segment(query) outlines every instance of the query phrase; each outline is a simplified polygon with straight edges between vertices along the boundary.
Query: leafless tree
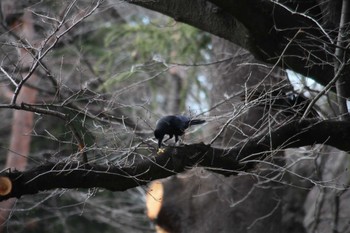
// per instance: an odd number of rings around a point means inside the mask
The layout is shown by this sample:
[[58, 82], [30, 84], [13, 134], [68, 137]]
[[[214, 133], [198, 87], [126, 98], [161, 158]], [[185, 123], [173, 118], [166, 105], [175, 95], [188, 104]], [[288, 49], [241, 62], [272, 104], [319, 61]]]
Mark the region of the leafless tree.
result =
[[[70, 206], [69, 217], [80, 213], [88, 220], [127, 232], [131, 230], [138, 232], [151, 231], [153, 226], [144, 217], [144, 193], [147, 193], [149, 217], [156, 222], [157, 231], [182, 232], [259, 232], [263, 229], [275, 232], [350, 232], [348, 217], [350, 213], [341, 205], [349, 199], [347, 170], [350, 130], [346, 98], [350, 97], [348, 77], [349, 69], [349, 3], [345, 0], [330, 1], [320, 0], [301, 1], [247, 0], [224, 1], [218, 0], [122, 1], [78, 0], [59, 3], [42, 1], [37, 3], [9, 1], [2, 1], [2, 61], [1, 65], [2, 115], [14, 111], [13, 126], [4, 129], [12, 139], [2, 150], [8, 154], [7, 161], [22, 160], [7, 163], [0, 177], [0, 201], [13, 200], [9, 205], [3, 205], [3, 227], [13, 227], [18, 231], [36, 230], [40, 224], [36, 218], [29, 219], [23, 228], [15, 221], [13, 215], [39, 208], [59, 220], [60, 230], [70, 232], [68, 220], [59, 210], [61, 200], [63, 207]], [[153, 136], [154, 123], [163, 114], [185, 113], [206, 119], [206, 125], [190, 130], [185, 136], [185, 144], [175, 145], [169, 144], [164, 151], [158, 151]], [[310, 77], [313, 81], [300, 82], [297, 89], [293, 83], [299, 76]], [[24, 125], [16, 123], [16, 113], [29, 122]], [[178, 22], [183, 22], [210, 34], [183, 27]], [[119, 195], [118, 201], [113, 202], [110, 195]], [[144, 185], [162, 178], [151, 185], [149, 190]], [[173, 18], [157, 15], [153, 12], [158, 12]], [[324, 86], [312, 88], [316, 82]], [[23, 149], [17, 148], [23, 143]]]

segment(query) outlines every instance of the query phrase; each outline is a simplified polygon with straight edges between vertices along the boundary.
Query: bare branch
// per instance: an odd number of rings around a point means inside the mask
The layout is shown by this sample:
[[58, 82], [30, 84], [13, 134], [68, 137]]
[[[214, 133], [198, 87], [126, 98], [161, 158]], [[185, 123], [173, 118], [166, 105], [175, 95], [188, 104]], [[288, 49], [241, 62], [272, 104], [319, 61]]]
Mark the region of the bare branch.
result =
[[290, 9], [286, 6], [283, 4], [273, 0], [269, 0], [273, 3], [283, 8], [292, 14], [296, 14], [306, 18], [312, 21], [321, 31], [327, 38], [331, 44], [334, 44], [334, 42], [330, 36], [319, 22], [310, 16], [306, 14], [300, 13], [296, 11], [294, 11]]
[[199, 166], [207, 168], [214, 172], [228, 175], [237, 174], [238, 171], [247, 171], [252, 169], [257, 161], [261, 161], [274, 150], [317, 144], [325, 144], [333, 146], [346, 151], [350, 151], [350, 143], [345, 143], [350, 140], [350, 122], [305, 120], [300, 122], [296, 120], [289, 123], [268, 134], [247, 140], [241, 146], [225, 149], [211, 147], [202, 143], [189, 145], [185, 145], [178, 147], [170, 147], [160, 156], [141, 157], [135, 153], [134, 156], [139, 158], [134, 161], [130, 164], [119, 165], [100, 165], [82, 164], [78, 162], [60, 163], [48, 163], [23, 172], [16, 171], [4, 172], [1, 177], [8, 177], [12, 184], [12, 190], [7, 194], [3, 194], [0, 200], [4, 200], [13, 197], [20, 197], [27, 194], [34, 194], [41, 191], [57, 188], [85, 188], [98, 187], [107, 189], [113, 191], [121, 191], [146, 184], [153, 180], [168, 177], [186, 170], [192, 167]]
[[314, 97], [308, 106], [303, 115], [301, 119], [304, 119], [309, 113], [319, 98], [325, 94], [325, 93], [331, 89], [338, 80], [339, 79], [344, 68], [344, 63], [341, 63], [337, 70], [336, 74], [334, 76], [330, 82]]
[[[58, 42], [60, 38], [66, 34], [85, 19], [95, 12], [96, 9], [100, 6], [101, 2], [101, 1], [98, 0], [96, 4], [84, 15], [75, 22], [68, 28], [62, 32], [58, 31], [62, 28], [64, 22], [66, 22], [64, 20], [68, 14], [70, 9], [74, 6], [75, 1], [71, 3], [68, 7], [67, 11], [63, 19], [58, 26], [43, 42], [41, 47], [38, 51], [38, 55], [36, 56], [32, 55], [34, 60], [34, 61], [28, 73], [27, 74], [16, 87], [13, 98], [11, 102], [13, 104], [15, 104], [17, 99], [18, 94], [25, 83], [32, 75], [35, 71], [37, 67], [41, 64], [42, 59], [47, 55], [49, 51], [51, 51]], [[45, 46], [48, 45], [47, 49]]]
[[16, 88], [18, 85], [12, 77], [4, 70], [2, 66], [0, 66], [0, 69], [5, 75], [13, 84]]

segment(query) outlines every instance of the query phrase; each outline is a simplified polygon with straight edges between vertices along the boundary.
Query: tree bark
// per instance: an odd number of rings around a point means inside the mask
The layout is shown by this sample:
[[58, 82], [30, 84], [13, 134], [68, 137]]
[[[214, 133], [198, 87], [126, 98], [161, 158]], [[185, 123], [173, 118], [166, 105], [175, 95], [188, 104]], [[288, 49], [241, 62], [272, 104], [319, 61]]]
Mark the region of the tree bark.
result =
[[[335, 29], [339, 27], [339, 23], [333, 24], [339, 17], [339, 6], [331, 1], [327, 4], [316, 1], [289, 1], [282, 4], [277, 1], [249, 0], [236, 0], [232, 1], [216, 0], [197, 0], [189, 2], [185, 0], [136, 1], [128, 0], [127, 2], [147, 8], [167, 15], [179, 22], [183, 22], [239, 45], [251, 52], [256, 58], [264, 62], [288, 68], [313, 79], [324, 86], [330, 81], [334, 73], [333, 57], [328, 54], [334, 54], [336, 37]], [[350, 81], [345, 80], [345, 87], [350, 87]], [[346, 91], [345, 97], [350, 96], [350, 91]], [[284, 59], [279, 59], [282, 55]], [[289, 45], [292, 39], [293, 43]]]
[[[339, 26], [338, 38], [337, 41], [337, 47], [335, 51], [335, 64], [334, 73], [336, 74], [340, 68], [342, 66], [346, 65], [348, 58], [347, 60], [348, 54], [344, 51], [347, 46], [345, 41], [350, 38], [346, 30], [348, 22], [349, 24], [350, 9], [350, 5], [348, 0], [342, 0], [342, 8]], [[345, 70], [342, 71], [340, 76], [336, 83], [337, 99], [339, 110], [341, 120], [349, 120], [349, 112], [347, 107], [347, 103], [346, 96], [347, 91], [346, 80], [347, 78]]]
[[[34, 119], [34, 113], [27, 111], [14, 111], [12, 125], [9, 149], [7, 156], [5, 167], [21, 171], [25, 170], [27, 163], [27, 158], [29, 155], [30, 149], [31, 135]], [[21, 17], [13, 19], [9, 25], [12, 30], [27, 41], [28, 41], [33, 45], [35, 45], [34, 36], [35, 38], [35, 32], [31, 12], [25, 11]], [[36, 98], [38, 91], [24, 85], [19, 92], [14, 94], [12, 98], [16, 97], [18, 103], [27, 103], [32, 104], [36, 102]], [[21, 69], [25, 70], [29, 70], [29, 69], [33, 63], [33, 56], [28, 49], [18, 47], [19, 61]], [[3, 231], [9, 214], [16, 199], [10, 199], [0, 204], [1, 211], [0, 212], [0, 232]], [[2, 9], [6, 9], [7, 11], [3, 13], [5, 19], [15, 16], [13, 11], [17, 10], [14, 2], [4, 1], [6, 2], [2, 2]], [[36, 74], [33, 74], [27, 82], [35, 86], [39, 80]], [[25, 72], [21, 74], [23, 78], [28, 74]]]
[[[350, 122], [329, 121], [305, 120], [300, 122], [297, 120], [286, 125], [282, 126], [269, 134], [264, 134], [261, 136], [246, 140], [240, 145], [232, 148], [222, 149], [203, 144], [194, 144], [171, 148], [166, 149], [164, 153], [155, 157], [140, 158], [135, 160], [134, 164], [126, 164], [122, 166], [92, 165], [80, 164], [79, 162], [63, 163], [48, 163], [23, 172], [19, 171], [8, 171], [1, 173], [2, 177], [8, 177], [12, 182], [12, 189], [10, 193], [1, 197], [0, 201], [15, 197], [19, 198], [23, 195], [30, 194], [34, 194], [40, 191], [48, 190], [56, 188], [87, 188], [98, 187], [107, 189], [113, 191], [123, 191], [135, 187], [146, 184], [153, 180], [171, 176], [197, 166], [203, 167], [217, 173], [227, 175], [233, 175], [240, 171], [249, 171], [254, 168], [257, 163], [270, 155], [271, 151], [282, 150], [288, 148], [300, 147], [309, 145], [320, 144], [330, 145], [345, 151], [350, 151], [350, 143], [343, 143], [350, 140]], [[136, 159], [139, 155], [134, 155]]]

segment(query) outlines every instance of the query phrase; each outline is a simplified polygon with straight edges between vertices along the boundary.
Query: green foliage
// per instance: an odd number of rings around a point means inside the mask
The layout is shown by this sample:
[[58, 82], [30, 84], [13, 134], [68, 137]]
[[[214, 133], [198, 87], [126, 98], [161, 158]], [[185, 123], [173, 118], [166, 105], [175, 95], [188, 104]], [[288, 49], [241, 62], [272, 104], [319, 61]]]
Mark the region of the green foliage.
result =
[[114, 75], [108, 79], [99, 87], [98, 91], [104, 90], [108, 90], [107, 91], [116, 84], [117, 84], [126, 80], [130, 78], [136, 71], [135, 70], [131, 70], [129, 71], [125, 71]]
[[[151, 110], [157, 107], [166, 110], [170, 90], [174, 87], [171, 75], [168, 71], [172, 64], [177, 63], [184, 64], [205, 63], [209, 52], [210, 36], [206, 33], [185, 24], [175, 22], [171, 19], [166, 19], [162, 18], [149, 20], [148, 18], [135, 17], [130, 21], [119, 24], [107, 24], [85, 38], [84, 43], [79, 45], [86, 57], [93, 58], [95, 62], [93, 64], [94, 73], [103, 80], [95, 91], [106, 93], [114, 93], [118, 92], [118, 97], [123, 99], [120, 94], [125, 89], [131, 91], [137, 90], [128, 87], [137, 87], [139, 95], [142, 90], [152, 94], [150, 104], [155, 103], [159, 105], [150, 106]], [[194, 90], [191, 86], [199, 84], [196, 80], [198, 77], [200, 68], [195, 66], [186, 71], [186, 78], [182, 81], [180, 93], [179, 111], [186, 111], [186, 103], [189, 94], [196, 95], [196, 93], [190, 93]], [[137, 102], [146, 96], [133, 96]], [[205, 89], [199, 86], [196, 90], [201, 92]], [[130, 97], [125, 97], [130, 101]], [[155, 80], [151, 77], [157, 77]]]
[[[82, 47], [83, 51], [89, 56], [99, 57], [94, 66], [95, 72], [106, 79], [113, 79], [104, 84], [104, 87], [124, 81], [135, 74], [135, 70], [129, 69], [135, 64], [143, 64], [152, 60], [156, 56], [161, 60], [157, 62], [169, 63], [174, 62], [183, 63], [187, 62], [191, 63], [205, 60], [201, 53], [201, 49], [206, 49], [210, 41], [210, 37], [206, 34], [190, 26], [179, 23], [175, 23], [170, 20], [166, 26], [156, 26], [157, 22], [145, 23], [140, 19], [128, 23], [113, 25], [102, 28], [89, 37]], [[146, 68], [145, 66], [140, 68]]]
[[171, 21], [165, 26], [156, 26], [157, 22], [147, 23], [138, 22], [125, 24], [109, 28], [109, 31], [104, 40], [105, 47], [110, 47], [118, 50], [125, 39], [129, 42], [128, 47], [133, 48], [130, 53], [131, 56], [140, 58], [140, 60], [149, 58], [151, 54], [159, 54], [172, 60], [179, 60], [183, 61], [189, 58], [194, 59], [202, 47], [203, 49], [209, 42], [209, 37], [205, 34], [192, 27], [185, 24], [177, 23]]

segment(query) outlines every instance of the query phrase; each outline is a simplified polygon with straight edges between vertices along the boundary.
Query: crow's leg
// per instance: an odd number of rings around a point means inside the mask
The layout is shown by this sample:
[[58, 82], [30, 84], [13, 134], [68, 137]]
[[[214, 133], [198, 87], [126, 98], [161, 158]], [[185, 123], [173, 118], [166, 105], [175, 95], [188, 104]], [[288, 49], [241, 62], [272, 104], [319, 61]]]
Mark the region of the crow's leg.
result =
[[169, 136], [170, 137], [163, 141], [166, 142], [170, 139], [173, 138], [173, 135], [169, 135]]
[[162, 144], [163, 137], [162, 137], [158, 139], [158, 149], [160, 149], [163, 143]]
[[179, 136], [177, 135], [175, 135], [175, 145], [179, 140]]
[[175, 135], [175, 143], [176, 145], [178, 141], [179, 142], [178, 145], [184, 144], [183, 143], [183, 141], [181, 136], [177, 135]]

